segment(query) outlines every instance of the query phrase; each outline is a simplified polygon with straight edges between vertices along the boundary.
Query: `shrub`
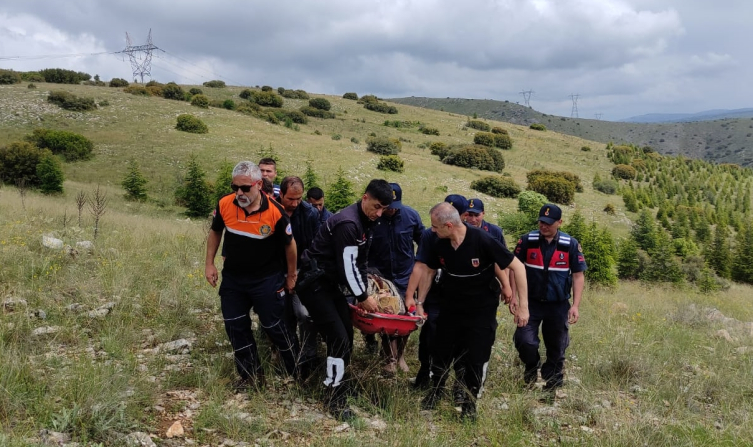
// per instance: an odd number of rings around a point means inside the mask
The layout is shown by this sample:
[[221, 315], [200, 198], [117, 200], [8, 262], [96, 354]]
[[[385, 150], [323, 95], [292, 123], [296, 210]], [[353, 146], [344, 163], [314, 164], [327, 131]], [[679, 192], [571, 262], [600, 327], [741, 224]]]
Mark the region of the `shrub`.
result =
[[501, 153], [495, 149], [477, 145], [472, 145], [450, 150], [452, 151], [443, 159], [443, 163], [463, 167], [496, 172], [501, 172], [505, 166], [504, 160]]
[[272, 90], [274, 89], [270, 86], [266, 85], [261, 87], [261, 91], [266, 92], [274, 91]]
[[91, 75], [81, 72], [57, 68], [45, 69], [39, 71], [39, 74], [43, 77], [45, 82], [53, 83], [72, 84], [78, 84], [84, 81], [87, 81], [91, 79]]
[[108, 100], [101, 100], [98, 104], [99, 107], [103, 107], [111, 105], [110, 104]]
[[606, 214], [611, 215], [615, 215], [616, 213], [616, 209], [614, 205], [610, 203], [608, 203], [603, 210]]
[[126, 175], [122, 181], [121, 185], [125, 191], [125, 197], [127, 200], [140, 201], [145, 201], [147, 198], [147, 193], [146, 188], [147, 180], [140, 171], [138, 164], [135, 160], [129, 161]]
[[355, 144], [359, 144], [360, 142], [360, 140], [359, 139], [355, 137], [351, 137], [350, 141]]
[[515, 198], [520, 194], [521, 188], [511, 178], [496, 176], [487, 176], [474, 181], [470, 185], [471, 189], [487, 194], [494, 197], [507, 198]]
[[127, 87], [122, 91], [135, 95], [142, 96], [151, 96], [151, 93], [146, 87], [137, 85], [132, 85]]
[[207, 217], [213, 208], [212, 197], [212, 189], [205, 179], [206, 173], [200, 166], [195, 156], [192, 155], [188, 164], [188, 171], [176, 193], [175, 197], [179, 205], [187, 207], [186, 215], [190, 217]]
[[336, 117], [334, 113], [324, 110], [318, 109], [308, 106], [304, 106], [300, 108], [300, 112], [307, 116], [325, 119], [332, 119]]
[[554, 177], [561, 178], [573, 184], [574, 188], [576, 192], [583, 192], [583, 187], [580, 179], [578, 175], [565, 171], [536, 170], [527, 172], [527, 180], [529, 183], [538, 177]]
[[381, 113], [392, 114], [398, 114], [398, 109], [385, 103], [373, 102], [368, 102], [363, 105], [368, 110], [369, 110]]
[[612, 169], [612, 174], [615, 178], [629, 180], [635, 179], [637, 173], [635, 168], [629, 165], [623, 164], [619, 164]]
[[5, 85], [14, 84], [22, 82], [22, 78], [21, 78], [20, 74], [12, 70], [8, 70], [0, 69], [0, 85]]
[[353, 92], [348, 92], [343, 95], [344, 100], [345, 99], [353, 100], [357, 100], [359, 99], [357, 93]]
[[203, 92], [201, 89], [194, 87], [190, 89], [189, 92], [192, 95], [196, 95], [203, 94]]
[[359, 103], [366, 104], [372, 103], [374, 104], [378, 103], [378, 98], [374, 95], [363, 95], [358, 101]]
[[282, 97], [292, 99], [299, 99], [306, 100], [310, 99], [308, 93], [304, 90], [287, 90], [283, 89], [280, 93], [278, 88], [278, 92]]
[[221, 163], [214, 185], [214, 192], [213, 203], [216, 204], [224, 196], [233, 192], [231, 188], [232, 180], [232, 173], [234, 165], [226, 160]]
[[155, 86], [162, 87], [165, 85], [155, 80], [149, 80], [145, 85], [145, 87], [150, 87]]
[[208, 129], [205, 123], [204, 123], [198, 118], [192, 115], [188, 114], [180, 114], [177, 118], [176, 130], [192, 133], [197, 133], [199, 134], [208, 133]]
[[505, 150], [512, 149], [512, 141], [508, 134], [495, 134], [494, 137], [493, 145], [498, 148]]
[[547, 130], [545, 125], [538, 123], [534, 123], [529, 126], [530, 129], [535, 130], [541, 131], [545, 131]]
[[331, 136], [332, 140], [338, 141], [342, 139], [342, 135], [340, 134], [334, 134]]
[[14, 142], [0, 148], [0, 181], [12, 184], [21, 181], [30, 186], [34, 186], [39, 184], [39, 180], [36, 174], [36, 166], [49, 151], [45, 151], [27, 142]]
[[471, 120], [469, 119], [466, 125], [467, 127], [485, 132], [489, 132], [491, 130], [491, 126], [487, 123], [479, 120]]
[[[164, 86], [155, 84], [156, 85], [147, 85], [146, 88], [147, 90], [151, 96], [163, 97], [164, 91], [163, 93]], [[181, 99], [183, 98], [178, 98]]]
[[282, 107], [283, 103], [283, 98], [273, 91], [251, 91], [250, 95], [249, 100], [261, 106], [268, 107], [273, 107], [277, 108]]
[[222, 108], [224, 108], [228, 110], [235, 110], [236, 106], [235, 102], [231, 99], [226, 99], [226, 100], [222, 102]]
[[212, 80], [210, 81], [204, 82], [203, 85], [204, 87], [215, 88], [225, 88], [226, 86], [225, 82], [220, 80]]
[[184, 90], [180, 86], [172, 82], [165, 85], [162, 89], [162, 97], [166, 99], [177, 100], [181, 101], [185, 100], [185, 95]]
[[22, 80], [26, 82], [45, 82], [45, 80], [43, 76], [37, 72], [23, 72], [18, 74], [20, 75]]
[[573, 183], [564, 178], [551, 176], [541, 176], [536, 178], [528, 183], [528, 189], [538, 192], [547, 197], [549, 201], [561, 204], [569, 204], [573, 202], [575, 191], [575, 187]]
[[329, 101], [327, 99], [323, 98], [313, 98], [309, 100], [309, 106], [318, 109], [328, 111], [331, 109], [331, 105]]
[[634, 151], [630, 146], [624, 146], [614, 146], [611, 151], [611, 161], [616, 164], [629, 164], [633, 157]]
[[41, 149], [49, 149], [53, 154], [60, 155], [68, 162], [91, 159], [94, 145], [92, 141], [82, 135], [67, 131], [44, 129], [35, 129], [32, 134], [24, 138]]
[[399, 140], [391, 139], [384, 137], [370, 137], [366, 139], [367, 151], [382, 155], [395, 155], [399, 153], [402, 145]]
[[262, 109], [258, 104], [251, 102], [244, 101], [236, 105], [236, 111], [244, 114], [256, 116]]
[[130, 83], [126, 80], [121, 78], [112, 78], [109, 82], [109, 87], [128, 87]]
[[494, 137], [495, 135], [489, 132], [477, 132], [474, 136], [474, 144], [481, 145], [489, 147], [493, 146], [494, 142]]
[[399, 156], [395, 155], [385, 155], [381, 156], [377, 165], [377, 169], [387, 171], [391, 171], [400, 173], [404, 173], [404, 162]]
[[581, 151], [588, 152], [592, 150], [589, 146], [582, 146], [581, 149]]
[[48, 97], [48, 101], [57, 105], [67, 110], [82, 111], [94, 110], [97, 106], [93, 98], [79, 97], [66, 91], [54, 91], [49, 93]]
[[439, 129], [431, 127], [423, 127], [420, 129], [423, 134], [439, 136], [441, 134], [440, 133]]
[[445, 143], [441, 142], [434, 142], [429, 146], [431, 154], [439, 156], [439, 159], [442, 160], [450, 153], [450, 149]]
[[356, 197], [356, 196], [352, 188], [352, 183], [348, 180], [346, 174], [340, 166], [336, 174], [335, 181], [330, 186], [326, 194], [327, 206], [330, 211], [335, 212], [353, 203]]
[[490, 130], [493, 134], [504, 135], [508, 135], [508, 131], [499, 127], [494, 127]]
[[514, 240], [531, 231], [537, 228], [536, 220], [538, 215], [538, 208], [536, 211], [536, 217], [532, 217], [527, 214], [522, 212], [506, 213], [499, 219], [498, 224], [503, 230], [505, 234], [514, 237]]
[[35, 89], [38, 87], [33, 83], [29, 83], [27, 86], [28, 89]]
[[40, 191], [45, 194], [63, 193], [64, 174], [60, 162], [57, 157], [56, 157], [47, 151], [45, 153], [36, 167], [36, 174], [39, 180]]
[[613, 179], [604, 179], [602, 180], [595, 180], [593, 184], [594, 188], [595, 189], [603, 193], [611, 195], [616, 193], [618, 186], [617, 182]]
[[521, 191], [518, 197], [518, 211], [525, 214], [535, 222], [542, 206], [548, 202], [547, 197], [537, 192], [531, 190]]
[[253, 92], [253, 90], [249, 89], [243, 89], [239, 95], [240, 98], [245, 99], [250, 99]]
[[197, 94], [191, 98], [191, 105], [206, 109], [209, 108], [209, 101], [208, 97], [202, 94]]

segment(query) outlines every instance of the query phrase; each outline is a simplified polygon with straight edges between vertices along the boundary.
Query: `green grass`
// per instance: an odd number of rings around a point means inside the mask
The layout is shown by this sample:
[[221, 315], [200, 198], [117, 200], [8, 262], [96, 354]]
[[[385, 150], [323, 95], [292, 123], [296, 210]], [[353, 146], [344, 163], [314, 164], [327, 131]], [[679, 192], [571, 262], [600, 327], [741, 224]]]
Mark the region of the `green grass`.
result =
[[[418, 145], [433, 141], [470, 142], [474, 133], [462, 130], [465, 117], [399, 105], [401, 120], [420, 121], [440, 130], [441, 137], [427, 137], [416, 130], [383, 127], [385, 116], [364, 110], [352, 101], [329, 98], [339, 118], [302, 124], [299, 132], [226, 110], [201, 110], [180, 102], [127, 95], [116, 89], [61, 85], [78, 95], [108, 100], [111, 105], [85, 115], [59, 111], [46, 105], [43, 93], [52, 86], [42, 83], [37, 91], [1, 86], [0, 98], [19, 114], [0, 123], [0, 145], [22, 137], [39, 124], [80, 132], [96, 142], [93, 161], [66, 165], [65, 194], [46, 198], [31, 191], [22, 199], [15, 187], [0, 187], [0, 299], [23, 298], [28, 308], [0, 311], [0, 445], [28, 445], [41, 429], [66, 431], [84, 445], [122, 445], [121, 435], [141, 430], [163, 438], [172, 421], [183, 419], [188, 435], [202, 445], [218, 445], [225, 439], [269, 445], [309, 443], [316, 446], [381, 445], [744, 445], [753, 443], [750, 370], [753, 362], [743, 348], [751, 344], [751, 287], [736, 285], [719, 295], [622, 281], [616, 290], [586, 289], [581, 310], [581, 321], [572, 327], [564, 393], [554, 410], [538, 402], [541, 392], [521, 389], [521, 372], [511, 340], [514, 328], [505, 308], [500, 311], [500, 326], [477, 424], [462, 424], [448, 401], [429, 417], [419, 412], [420, 393], [410, 390], [406, 375], [383, 379], [377, 361], [366, 356], [357, 335], [353, 374], [360, 394], [351, 400], [364, 416], [345, 432], [335, 431], [340, 424], [322, 414], [319, 379], [307, 389], [282, 380], [269, 364], [266, 392], [234, 397], [228, 386], [235, 374], [215, 292], [202, 277], [207, 221], [187, 221], [171, 202], [174, 185], [191, 152], [197, 154], [206, 170], [217, 169], [222, 160], [258, 159], [258, 150], [272, 147], [282, 158], [281, 168], [290, 174], [303, 174], [307, 159], [325, 180], [341, 165], [360, 188], [371, 178], [384, 176], [403, 185], [404, 201], [426, 215], [429, 207], [451, 191], [473, 196], [468, 184], [486, 173], [443, 165]], [[579, 173], [586, 191], [576, 195], [577, 208], [623, 235], [630, 223], [625, 213], [611, 218], [600, 211], [613, 198], [594, 191], [589, 184], [594, 172], [606, 176], [611, 168], [601, 144], [498, 122], [512, 134], [514, 149], [505, 153], [509, 174], [522, 185], [529, 169], [546, 168]], [[110, 199], [93, 251], [71, 255], [41, 246], [42, 234], [53, 233], [69, 245], [93, 238], [93, 217], [84, 209], [80, 227], [74, 197], [80, 190], [90, 194], [99, 183]], [[377, 158], [349, 138], [365, 141], [370, 132], [402, 139], [406, 174], [377, 172]], [[129, 159], [136, 158], [148, 179], [151, 202], [125, 202], [119, 184]], [[173, 130], [176, 115], [185, 112], [201, 115], [211, 130], [208, 135], [187, 135]], [[176, 366], [174, 356], [151, 351], [160, 344], [181, 338], [192, 340], [193, 348]], [[482, 196], [491, 215], [514, 211], [516, 201]], [[108, 316], [95, 320], [86, 313], [114, 301]], [[406, 354], [414, 374], [417, 367], [415, 334]], [[708, 318], [712, 308], [741, 323], [726, 323]], [[59, 327], [55, 333], [35, 337], [31, 332], [43, 326]], [[218, 98], [234, 94], [230, 89], [203, 89]], [[26, 122], [37, 108], [43, 121]], [[717, 335], [720, 329], [728, 329], [732, 343]], [[29, 315], [40, 308], [46, 312], [46, 320]], [[384, 421], [385, 429], [371, 428], [374, 420]], [[66, 309], [77, 302], [83, 312]], [[586, 144], [595, 150], [585, 153], [579, 149]]]

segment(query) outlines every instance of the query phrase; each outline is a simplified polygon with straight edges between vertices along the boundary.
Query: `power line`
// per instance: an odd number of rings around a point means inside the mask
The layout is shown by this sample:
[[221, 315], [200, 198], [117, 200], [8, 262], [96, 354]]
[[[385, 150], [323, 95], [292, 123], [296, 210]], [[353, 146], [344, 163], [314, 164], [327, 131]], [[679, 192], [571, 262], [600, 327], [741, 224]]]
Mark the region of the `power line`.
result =
[[[164, 51], [153, 44], [150, 29], [149, 32], [146, 45], [133, 46], [129, 35], [126, 31], [126, 48], [123, 50], [115, 53], [123, 53], [128, 54], [132, 66], [134, 81], [138, 75], [143, 85], [145, 75], [151, 77], [151, 69], [152, 51], [157, 50]], [[143, 59], [140, 53], [144, 53]]]
[[117, 52], [97, 52], [93, 53], [74, 53], [70, 54], [50, 55], [24, 56], [14, 56], [0, 57], [0, 61], [3, 60], [21, 60], [19, 61], [28, 60], [56, 59], [61, 58], [79, 57], [90, 56], [97, 56], [107, 54], [114, 54]]
[[578, 113], [577, 102], [579, 95], [580, 94], [571, 94], [570, 97], [571, 98], [573, 103], [571, 111], [571, 118], [579, 118]]
[[536, 93], [532, 90], [527, 90], [529, 91], [524, 91], [518, 92], [523, 95], [525, 104], [526, 107], [530, 107], [530, 99], [533, 93]]

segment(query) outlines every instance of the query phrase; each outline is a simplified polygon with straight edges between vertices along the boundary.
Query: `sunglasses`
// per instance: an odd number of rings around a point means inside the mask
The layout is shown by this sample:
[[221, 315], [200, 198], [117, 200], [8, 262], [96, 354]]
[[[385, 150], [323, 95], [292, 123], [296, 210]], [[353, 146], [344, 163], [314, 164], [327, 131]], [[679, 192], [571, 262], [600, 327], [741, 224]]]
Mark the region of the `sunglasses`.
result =
[[256, 182], [250, 185], [241, 185], [231, 184], [231, 188], [233, 192], [237, 192], [239, 189], [243, 192], [246, 193], [250, 191], [252, 187], [256, 184]]

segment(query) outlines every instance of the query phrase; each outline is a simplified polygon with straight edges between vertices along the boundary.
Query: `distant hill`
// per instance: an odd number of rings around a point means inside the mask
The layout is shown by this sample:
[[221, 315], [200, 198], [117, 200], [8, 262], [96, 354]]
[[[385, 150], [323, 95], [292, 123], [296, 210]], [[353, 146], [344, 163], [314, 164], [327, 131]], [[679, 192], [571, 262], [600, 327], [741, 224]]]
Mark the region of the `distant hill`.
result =
[[636, 116], [620, 120], [620, 122], [643, 123], [661, 123], [684, 122], [705, 121], [725, 119], [753, 118], [753, 108], [745, 108], [741, 109], [727, 110], [721, 109], [711, 110], [690, 114], [686, 113], [672, 114], [648, 114]]
[[[733, 163], [748, 167], [753, 165], [753, 109], [743, 109], [732, 111], [710, 111], [708, 112], [740, 113], [740, 117], [699, 121], [693, 120], [686, 122], [656, 123], [615, 122], [591, 119], [562, 117], [540, 113], [531, 108], [507, 101], [449, 98], [408, 97], [388, 99], [396, 103], [417, 106], [469, 116], [475, 113], [478, 117], [527, 126], [534, 123], [544, 124], [549, 130], [600, 142], [631, 143], [641, 146], [650, 146], [662, 154], [681, 155], [722, 163]], [[715, 116], [711, 113], [707, 116]]]

